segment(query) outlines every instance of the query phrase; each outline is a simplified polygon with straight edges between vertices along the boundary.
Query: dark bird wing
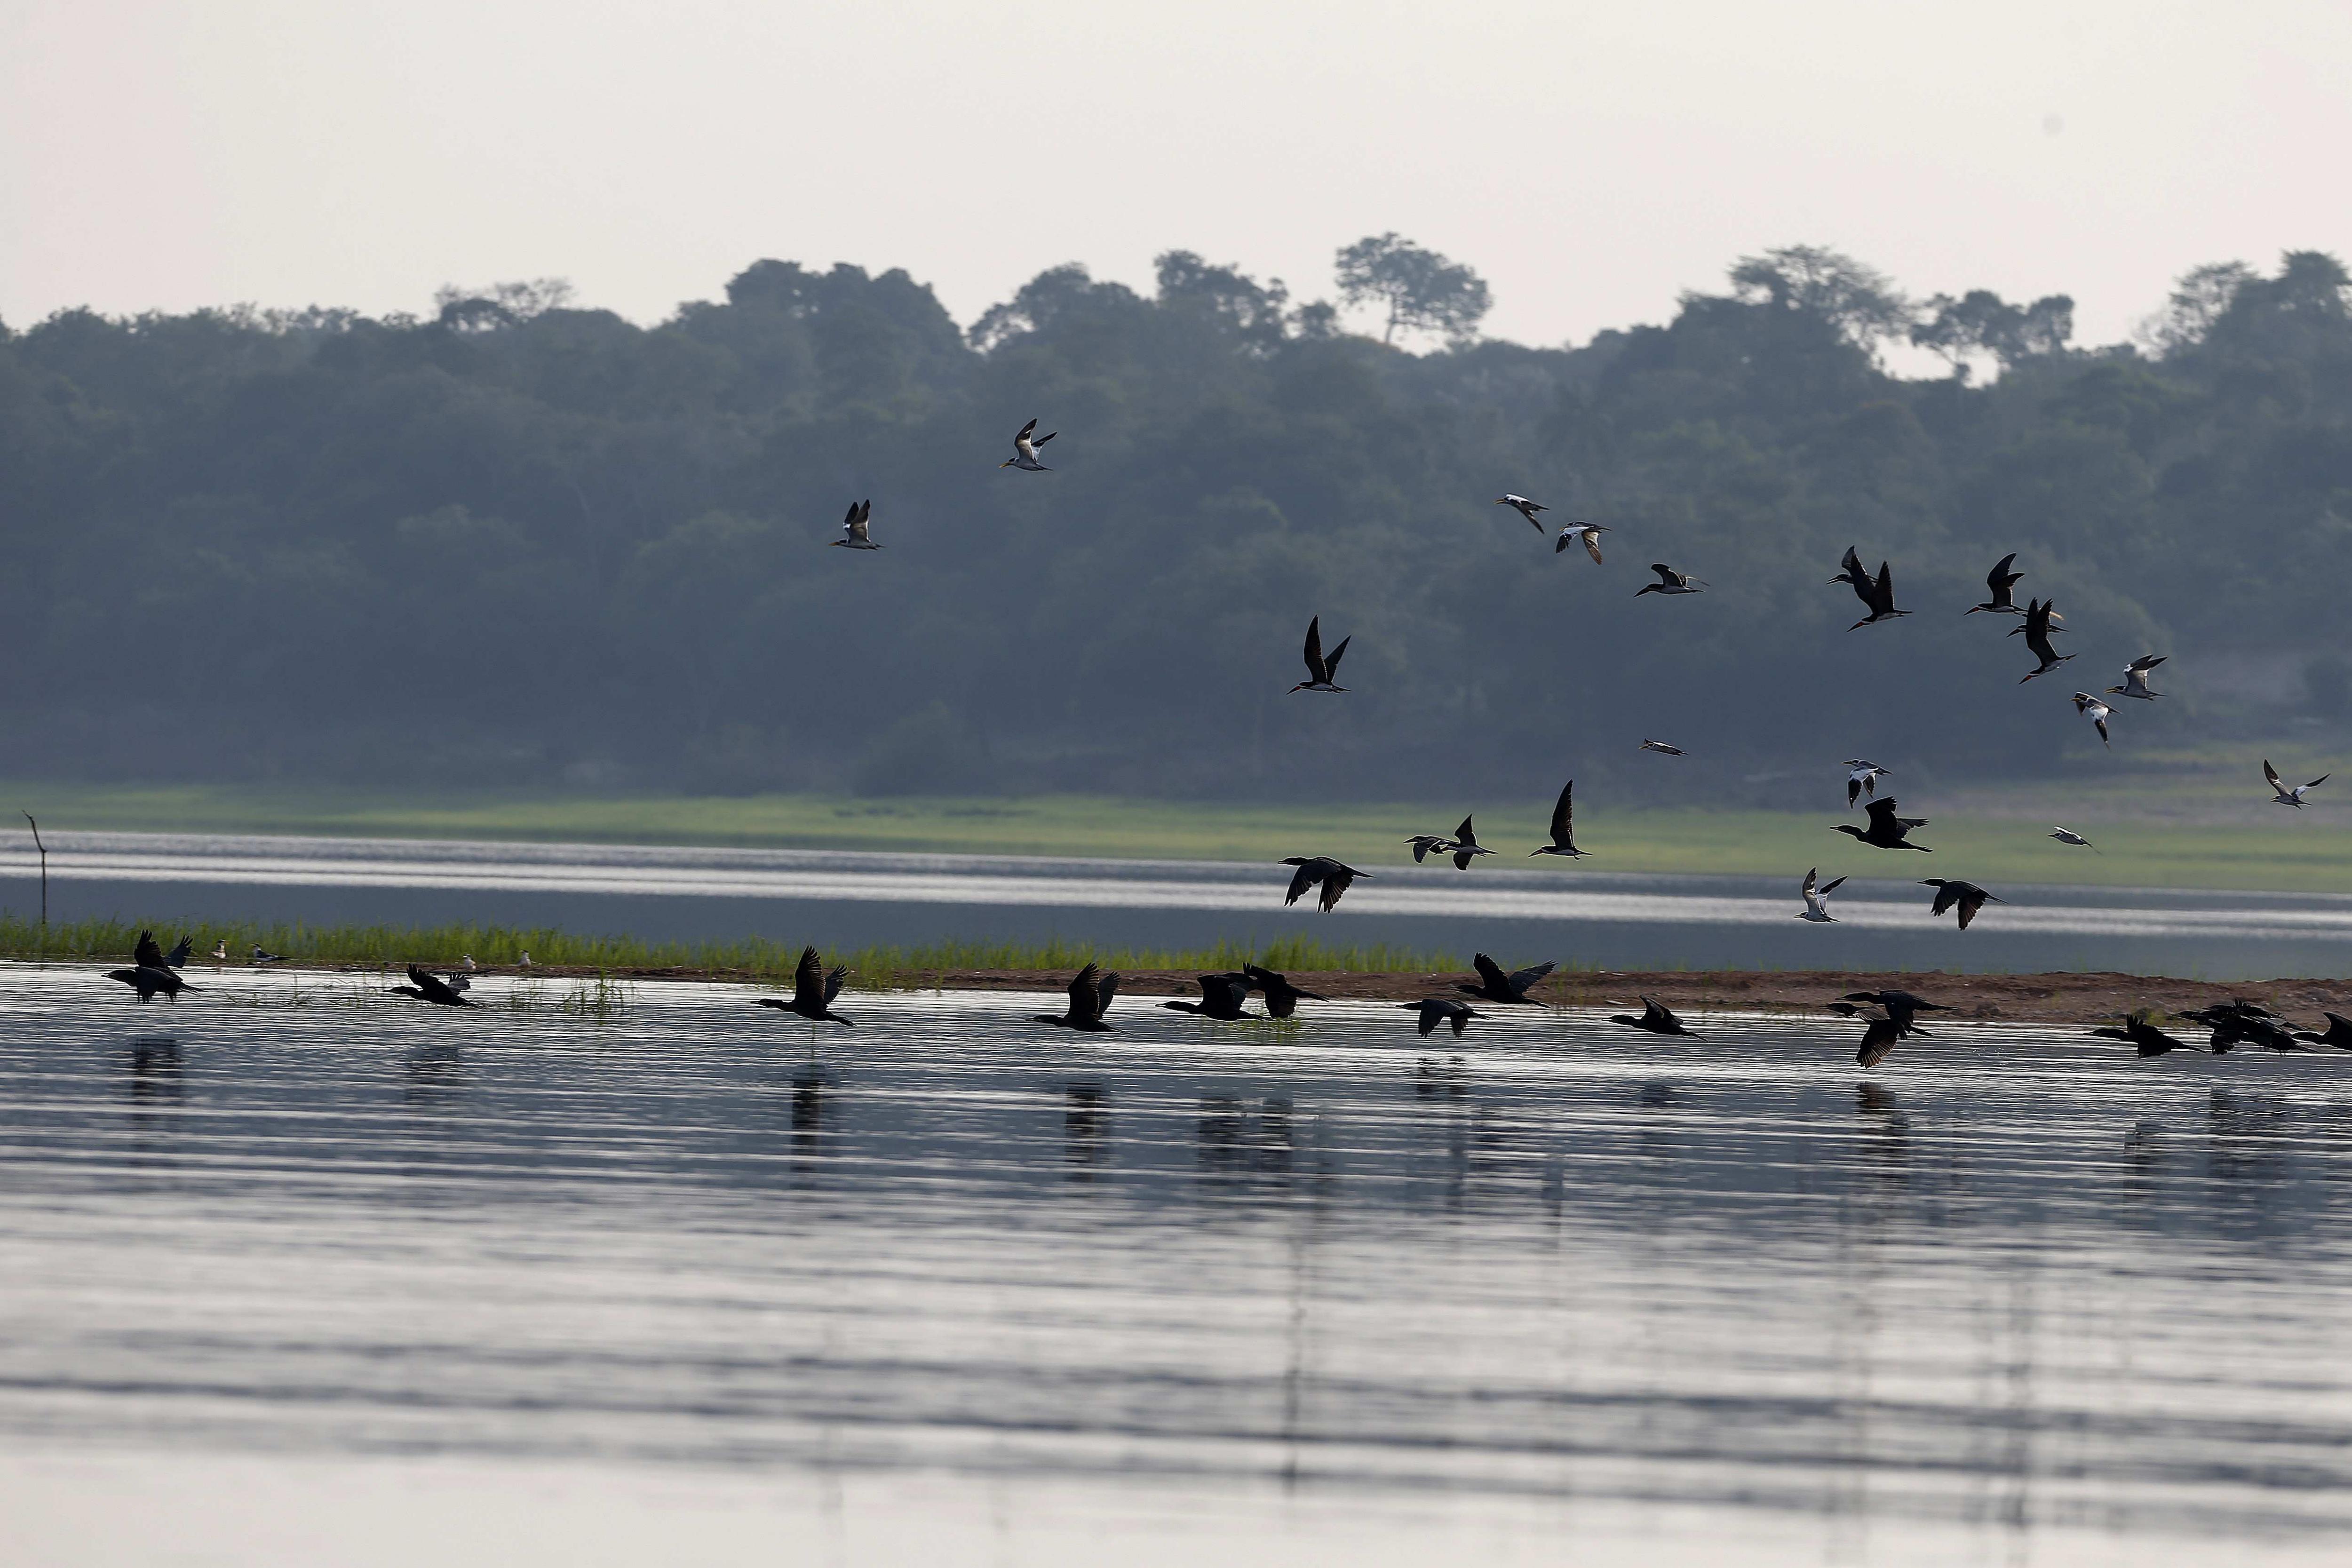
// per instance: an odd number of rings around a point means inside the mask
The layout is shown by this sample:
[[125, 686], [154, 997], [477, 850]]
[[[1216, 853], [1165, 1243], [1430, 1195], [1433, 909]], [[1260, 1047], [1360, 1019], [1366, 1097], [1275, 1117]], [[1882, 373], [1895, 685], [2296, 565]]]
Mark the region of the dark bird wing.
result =
[[1496, 961], [1483, 952], [1474, 953], [1474, 967], [1490, 994], [1501, 994], [1509, 990], [1509, 981]]
[[1352, 639], [1351, 636], [1344, 639], [1331, 650], [1325, 661], [1325, 679], [1336, 681], [1336, 672]]
[[1570, 842], [1572, 837], [1572, 796], [1573, 782], [1571, 779], [1564, 787], [1557, 800], [1551, 817], [1549, 831], [1554, 843], [1564, 844]]
[[1931, 916], [1939, 917], [1948, 911], [1962, 896], [1958, 884], [1938, 879], [1928, 883], [1937, 889], [1931, 906]]
[[1318, 873], [1311, 862], [1299, 864], [1287, 888], [1286, 905], [1294, 904], [1318, 879]]
[[406, 969], [407, 976], [416, 987], [424, 999], [446, 1005], [469, 1005], [438, 975], [412, 963]]
[[1310, 619], [1304, 644], [1304, 660], [1312, 681], [1328, 681], [1328, 678], [1321, 644], [1318, 616]]
[[1475, 847], [1475, 843], [1473, 821], [1473, 816], [1466, 816], [1463, 822], [1459, 826], [1454, 837], [1455, 844]]
[[845, 964], [833, 968], [825, 976], [823, 994], [825, 1004], [828, 1007], [838, 995], [844, 985], [846, 974], [851, 972]]
[[1650, 568], [1660, 578], [1660, 585], [1672, 586], [1676, 584], [1678, 574], [1666, 563], [1654, 563]]
[[1982, 889], [1970, 887], [1959, 896], [1958, 924], [1960, 930], [1966, 930], [1990, 897]]
[[2266, 758], [2263, 763], [2263, 770], [2266, 782], [2276, 791], [2282, 790], [2282, 781], [2272, 763]]
[[1031, 437], [1039, 420], [1033, 416], [1021, 428], [1016, 437], [1016, 444]]
[[1989, 573], [1986, 581], [1996, 602], [2009, 603], [2011, 588], [2022, 578], [2022, 574], [2013, 573], [2010, 570], [2016, 557], [2015, 552], [2011, 552], [2003, 557]]
[[1514, 993], [1522, 994], [1549, 975], [1557, 965], [1552, 962], [1548, 962], [1514, 972], [1509, 975], [1509, 986]]
[[1357, 874], [1353, 869], [1343, 866], [1336, 866], [1324, 876], [1319, 897], [1319, 910], [1328, 913], [1349, 886]]
[[1877, 1018], [1870, 1021], [1857, 1055], [1857, 1061], [1864, 1068], [1874, 1068], [1886, 1058], [1901, 1037], [1900, 1026], [1893, 1018]]
[[1097, 1015], [1098, 1018], [1106, 1015], [1116, 995], [1121, 976], [1118, 972], [1110, 972], [1101, 977], [1097, 989]]
[[182, 967], [191, 955], [193, 949], [193, 938], [184, 935], [165, 956], [164, 962], [167, 966], [175, 969]]
[[1102, 1005], [1099, 991], [1101, 978], [1098, 966], [1090, 963], [1075, 976], [1067, 988], [1068, 1005], [1067, 1016], [1074, 1024], [1092, 1021], [1099, 1016]]
[[1896, 801], [1893, 796], [1874, 798], [1866, 807], [1866, 815], [1873, 831], [1896, 832], [1902, 820], [1895, 816]]
[[1814, 889], [1817, 897], [1825, 897], [1840, 887], [1846, 879], [1843, 875]]
[[1441, 1016], [1441, 1009], [1432, 1002], [1424, 1001], [1418, 1007], [1418, 1033], [1425, 1037], [1433, 1032]]
[[163, 954], [152, 931], [141, 931], [134, 948], [134, 962], [137, 967], [157, 969], [165, 967]]
[[805, 946], [796, 966], [793, 1003], [795, 1008], [821, 1006], [824, 994], [824, 976], [821, 960], [814, 945]]

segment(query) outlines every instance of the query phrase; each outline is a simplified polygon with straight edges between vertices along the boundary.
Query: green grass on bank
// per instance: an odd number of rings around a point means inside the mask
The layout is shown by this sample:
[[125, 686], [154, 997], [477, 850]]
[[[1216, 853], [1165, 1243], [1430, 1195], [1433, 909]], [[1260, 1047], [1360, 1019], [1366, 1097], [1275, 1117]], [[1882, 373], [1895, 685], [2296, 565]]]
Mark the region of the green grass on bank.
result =
[[[17, 915], [0, 913], [0, 956], [19, 959], [128, 961], [141, 930], [153, 930], [167, 947], [184, 932], [198, 939], [191, 968], [204, 967], [215, 942], [226, 938], [233, 964], [242, 964], [253, 944], [299, 963], [362, 967], [417, 963], [447, 968], [468, 955], [488, 967], [512, 965], [527, 952], [536, 966], [607, 971], [682, 968], [779, 981], [792, 975], [803, 945], [756, 938], [729, 942], [646, 942], [625, 937], [584, 937], [551, 928], [526, 929], [458, 924], [427, 928], [100, 920], [42, 927]], [[1252, 961], [1277, 970], [1372, 973], [1451, 971], [1461, 967], [1449, 953], [1415, 952], [1389, 946], [1334, 946], [1305, 938], [1252, 946], [1226, 941], [1202, 949], [1113, 948], [1081, 942], [956, 942], [914, 947], [877, 946], [828, 954], [828, 962], [847, 962], [856, 973], [853, 984], [887, 987], [945, 970], [1073, 971], [1092, 961], [1111, 969], [1227, 971]]]
[[[1932, 819], [1916, 836], [1935, 855], [1868, 849], [1830, 830], [1861, 817], [1837, 810], [1832, 779], [1819, 813], [1625, 808], [1601, 798], [1580, 801], [1579, 842], [1592, 857], [1572, 865], [1525, 856], [1543, 837], [1548, 800], [1305, 805], [1148, 801], [1087, 796], [885, 801], [815, 795], [587, 798], [570, 795], [424, 798], [201, 785], [162, 788], [0, 784], [0, 810], [32, 809], [47, 831], [115, 829], [609, 842], [1276, 861], [1287, 854], [1328, 853], [1370, 868], [1407, 861], [1406, 836], [1449, 829], [1475, 805], [1482, 837], [1510, 865], [1573, 877], [1582, 872], [1755, 873], [1795, 879], [1816, 865], [1825, 875], [1958, 875], [1981, 882], [2057, 882], [2292, 891], [2352, 891], [2352, 784], [2341, 807], [2326, 802], [2301, 813], [2239, 801], [2241, 789], [2209, 805], [2204, 784], [2171, 787], [2158, 780], [1991, 805], [1982, 794], [1964, 796], [1965, 810], [1906, 795], [1903, 809]], [[2101, 852], [2067, 848], [2042, 836], [2058, 821], [2090, 836]], [[29, 839], [19, 828], [3, 855], [29, 857]]]

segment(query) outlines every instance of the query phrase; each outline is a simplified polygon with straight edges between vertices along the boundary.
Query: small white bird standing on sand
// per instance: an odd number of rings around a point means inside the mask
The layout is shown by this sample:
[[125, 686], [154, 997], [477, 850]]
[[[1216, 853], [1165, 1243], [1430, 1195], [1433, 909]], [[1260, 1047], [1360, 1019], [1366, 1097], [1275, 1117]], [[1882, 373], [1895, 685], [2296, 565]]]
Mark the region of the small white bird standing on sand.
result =
[[2306, 792], [2323, 783], [2331, 775], [2324, 774], [2309, 783], [2288, 789], [2267, 759], [2262, 763], [2265, 779], [2273, 792], [2275, 803], [2301, 808]]
[[268, 952], [257, 944], [251, 947], [251, 964], [261, 965], [282, 962], [283, 955]]
[[465, 971], [473, 972], [478, 968], [474, 956], [469, 953], [461, 954]]
[[519, 956], [519, 966], [527, 969], [532, 966], [533, 961], [526, 949]]
[[829, 545], [864, 551], [877, 550], [883, 547], [870, 541], [869, 529], [871, 503], [869, 499], [850, 505], [843, 525], [844, 538], [828, 542]]
[[215, 961], [226, 962], [229, 956], [226, 948], [226, 937], [217, 942], [212, 956]]
[[1507, 493], [1503, 497], [1497, 498], [1494, 503], [1510, 506], [1520, 513], [1539, 532], [1546, 531], [1546, 526], [1535, 514], [1549, 509], [1544, 505], [1517, 493]]
[[1874, 785], [1878, 779], [1891, 774], [1891, 769], [1864, 759], [1847, 759], [1844, 763], [1850, 770], [1847, 784], [1849, 809], [1853, 807], [1860, 796], [1865, 795], [1875, 797]]
[[1052, 440], [1058, 432], [1049, 433], [1043, 437], [1032, 437], [1038, 420], [1033, 416], [1018, 432], [1014, 439], [1015, 456], [1000, 464], [1000, 468], [1012, 467], [1027, 471], [1052, 471], [1038, 459], [1037, 449]]
[[2153, 691], [2147, 687], [2147, 673], [2165, 661], [2167, 656], [2143, 656], [2133, 660], [2125, 672], [2125, 685], [2105, 689], [2108, 694], [2152, 700], [2163, 695]]
[[2094, 848], [2094, 853], [2098, 853], [2095, 845], [2084, 837], [2062, 826], [2055, 826], [2048, 837], [2070, 846]]
[[1684, 749], [1664, 742], [1645, 738], [1637, 749], [1675, 756], [1685, 755]]
[[2112, 710], [2098, 699], [2079, 691], [2072, 695], [2079, 713], [2091, 719], [2101, 738], [2104, 747], [2109, 743], [2109, 733], [2107, 721], [2112, 715]]
[[1574, 542], [1580, 542], [1596, 565], [1603, 563], [1599, 534], [1611, 531], [1605, 526], [1579, 521], [1568, 524], [1560, 530], [1555, 544], [1555, 554], [1563, 552]]
[[1816, 923], [1834, 923], [1835, 918], [1827, 911], [1826, 902], [1829, 895], [1847, 879], [1842, 876], [1825, 884], [1816, 885], [1817, 868], [1808, 870], [1801, 889], [1801, 894], [1805, 905], [1804, 910], [1794, 918]]

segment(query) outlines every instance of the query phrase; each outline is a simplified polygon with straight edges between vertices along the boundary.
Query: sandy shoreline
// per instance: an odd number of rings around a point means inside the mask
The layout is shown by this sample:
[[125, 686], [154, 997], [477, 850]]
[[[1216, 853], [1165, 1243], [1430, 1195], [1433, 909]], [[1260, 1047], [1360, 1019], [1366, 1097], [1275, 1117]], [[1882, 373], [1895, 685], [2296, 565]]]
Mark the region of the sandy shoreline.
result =
[[[2170, 1014], [2238, 997], [2258, 1001], [2280, 1013], [2319, 1026], [2323, 1009], [2352, 1014], [2352, 980], [2298, 978], [2217, 983], [2116, 973], [2061, 972], [2033, 974], [1954, 974], [1939, 972], [1557, 972], [1532, 992], [1538, 1001], [1559, 1006], [1636, 1008], [1644, 994], [1683, 1013], [1710, 1010], [1815, 1012], [1847, 991], [1904, 989], [1952, 1008], [1958, 1017], [2020, 1023], [2095, 1024], [2146, 1005]], [[1426, 973], [1290, 972], [1292, 984], [1334, 1000], [1398, 1001], [1461, 994], [1456, 985], [1476, 978], [1466, 972]], [[889, 988], [1053, 992], [1067, 985], [1070, 971], [948, 970], [898, 973]], [[1119, 995], [1147, 1001], [1200, 995], [1193, 971], [1124, 971]], [[754, 982], [747, 973], [677, 968], [603, 970], [612, 979], [634, 982], [695, 981]], [[532, 970], [485, 969], [488, 974], [527, 973], [549, 981], [596, 977], [597, 970], [537, 965]], [[354, 972], [351, 966], [317, 965], [298, 970]], [[192, 975], [214, 966], [192, 963]]]

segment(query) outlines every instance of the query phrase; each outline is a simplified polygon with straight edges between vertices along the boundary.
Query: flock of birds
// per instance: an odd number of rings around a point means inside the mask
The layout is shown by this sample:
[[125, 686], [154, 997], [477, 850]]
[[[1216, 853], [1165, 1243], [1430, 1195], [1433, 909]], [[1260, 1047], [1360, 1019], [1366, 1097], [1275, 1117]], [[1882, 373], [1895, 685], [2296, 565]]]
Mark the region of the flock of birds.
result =
[[[1162, 1006], [1219, 1020], [1293, 1017], [1300, 999], [1323, 1000], [1273, 971], [1247, 963], [1240, 971], [1197, 976], [1202, 998], [1162, 1003]], [[2022, 577], [2011, 552], [1987, 574], [1988, 598], [1963, 612], [2012, 616], [2036, 666], [2019, 679], [2021, 685], [2051, 673], [2077, 656], [2057, 653], [2052, 639], [2066, 631], [2053, 600], [2031, 596], [2021, 608], [2012, 595]], [[2325, 1033], [2299, 1032], [2254, 1004], [2237, 1002], [2181, 1016], [2210, 1026], [2214, 1055], [2242, 1043], [2294, 1051], [2309, 1041], [2352, 1050], [2352, 1021], [2330, 1013]], [[1893, 768], [1856, 757], [1844, 763], [1848, 810], [1866, 800], [1864, 825], [1838, 824], [1834, 829], [1872, 848], [1934, 852], [1908, 837], [1929, 820], [1899, 816], [1896, 799], [1877, 790]], [[1865, 1024], [1859, 1062], [1874, 1068], [1902, 1037], [1925, 1033], [1916, 1016], [1940, 1005], [1892, 990], [1851, 993], [1828, 1006]], [[810, 1021], [852, 1024], [832, 1009], [849, 971], [824, 967], [813, 945], [800, 956], [793, 994], [757, 1002]], [[1039, 1022], [1080, 1032], [1105, 1032], [1120, 976], [1090, 963], [1070, 982], [1064, 1013], [1036, 1016]], [[190, 988], [180, 976], [192, 943], [184, 939], [169, 954], [142, 931], [132, 968], [108, 971], [108, 977], [135, 988], [142, 1003]], [[1883, 560], [1874, 574], [1849, 545], [1830, 584], [1850, 585], [1866, 612], [1849, 632], [1908, 616], [1897, 604], [1891, 563]], [[2115, 709], [2104, 697], [2152, 701], [2162, 697], [2147, 682], [2166, 657], [2144, 654], [2128, 662], [2120, 685], [2072, 694], [2074, 706], [2109, 746]], [[1318, 910], [1331, 911], [1356, 879], [1372, 875], [1326, 855], [1290, 856], [1286, 907], [1313, 890]], [[1457, 986], [1473, 1000], [1501, 1005], [1539, 1005], [1528, 993], [1554, 970], [1549, 963], [1507, 973], [1484, 952], [1475, 955], [1478, 982]], [[1418, 864], [1438, 856], [1462, 870], [1497, 852], [1479, 843], [1471, 816], [1449, 834], [1416, 834], [1404, 840]], [[1326, 651], [1318, 615], [1307, 623], [1302, 653], [1307, 677], [1290, 691], [1344, 695], [1337, 677], [1353, 634]], [[1958, 930], [1967, 930], [1986, 904], [2005, 901], [1979, 885], [1956, 878], [1927, 878], [1932, 918], [1955, 911]], [[443, 1005], [471, 1006], [467, 977], [412, 964], [396, 994]], [[1444, 1024], [1459, 1037], [1480, 1014], [1468, 1001], [1439, 995], [1403, 1004], [1424, 1037]], [[1574, 844], [1572, 778], [1553, 804], [1548, 841], [1528, 853], [1578, 859], [1589, 853]], [[2188, 1047], [2156, 1027], [2144, 1009], [2098, 1035], [2131, 1041], [2146, 1057]], [[1642, 1015], [1616, 1015], [1612, 1022], [1654, 1034], [1704, 1038], [1664, 1005], [1644, 995]], [[1828, 900], [1845, 877], [1821, 882], [1816, 867], [1804, 875], [1797, 920], [1834, 924]], [[871, 537], [872, 500], [852, 502], [833, 546], [861, 552], [884, 548]], [[1596, 565], [1603, 564], [1603, 525], [1572, 519], [1557, 529], [1554, 554], [1580, 544]], [[1039, 436], [1033, 417], [1013, 436], [1013, 454], [999, 467], [1050, 473], [1038, 453], [1058, 432]], [[1698, 595], [1710, 584], [1664, 562], [1633, 596]], [[2289, 787], [2266, 758], [2262, 767], [2275, 803], [2300, 809], [2307, 794], [2330, 775]], [[1496, 498], [1542, 534], [1551, 531], [1545, 504], [1514, 491]], [[2067, 846], [2097, 850], [2087, 837], [2061, 825], [2047, 836]], [[1644, 738], [1639, 749], [1670, 757], [1686, 754], [1676, 745]], [[279, 961], [257, 946], [251, 952], [256, 965]], [[1265, 1014], [1244, 1010], [1253, 993], [1264, 999]], [[225, 942], [212, 956], [226, 960]]]

